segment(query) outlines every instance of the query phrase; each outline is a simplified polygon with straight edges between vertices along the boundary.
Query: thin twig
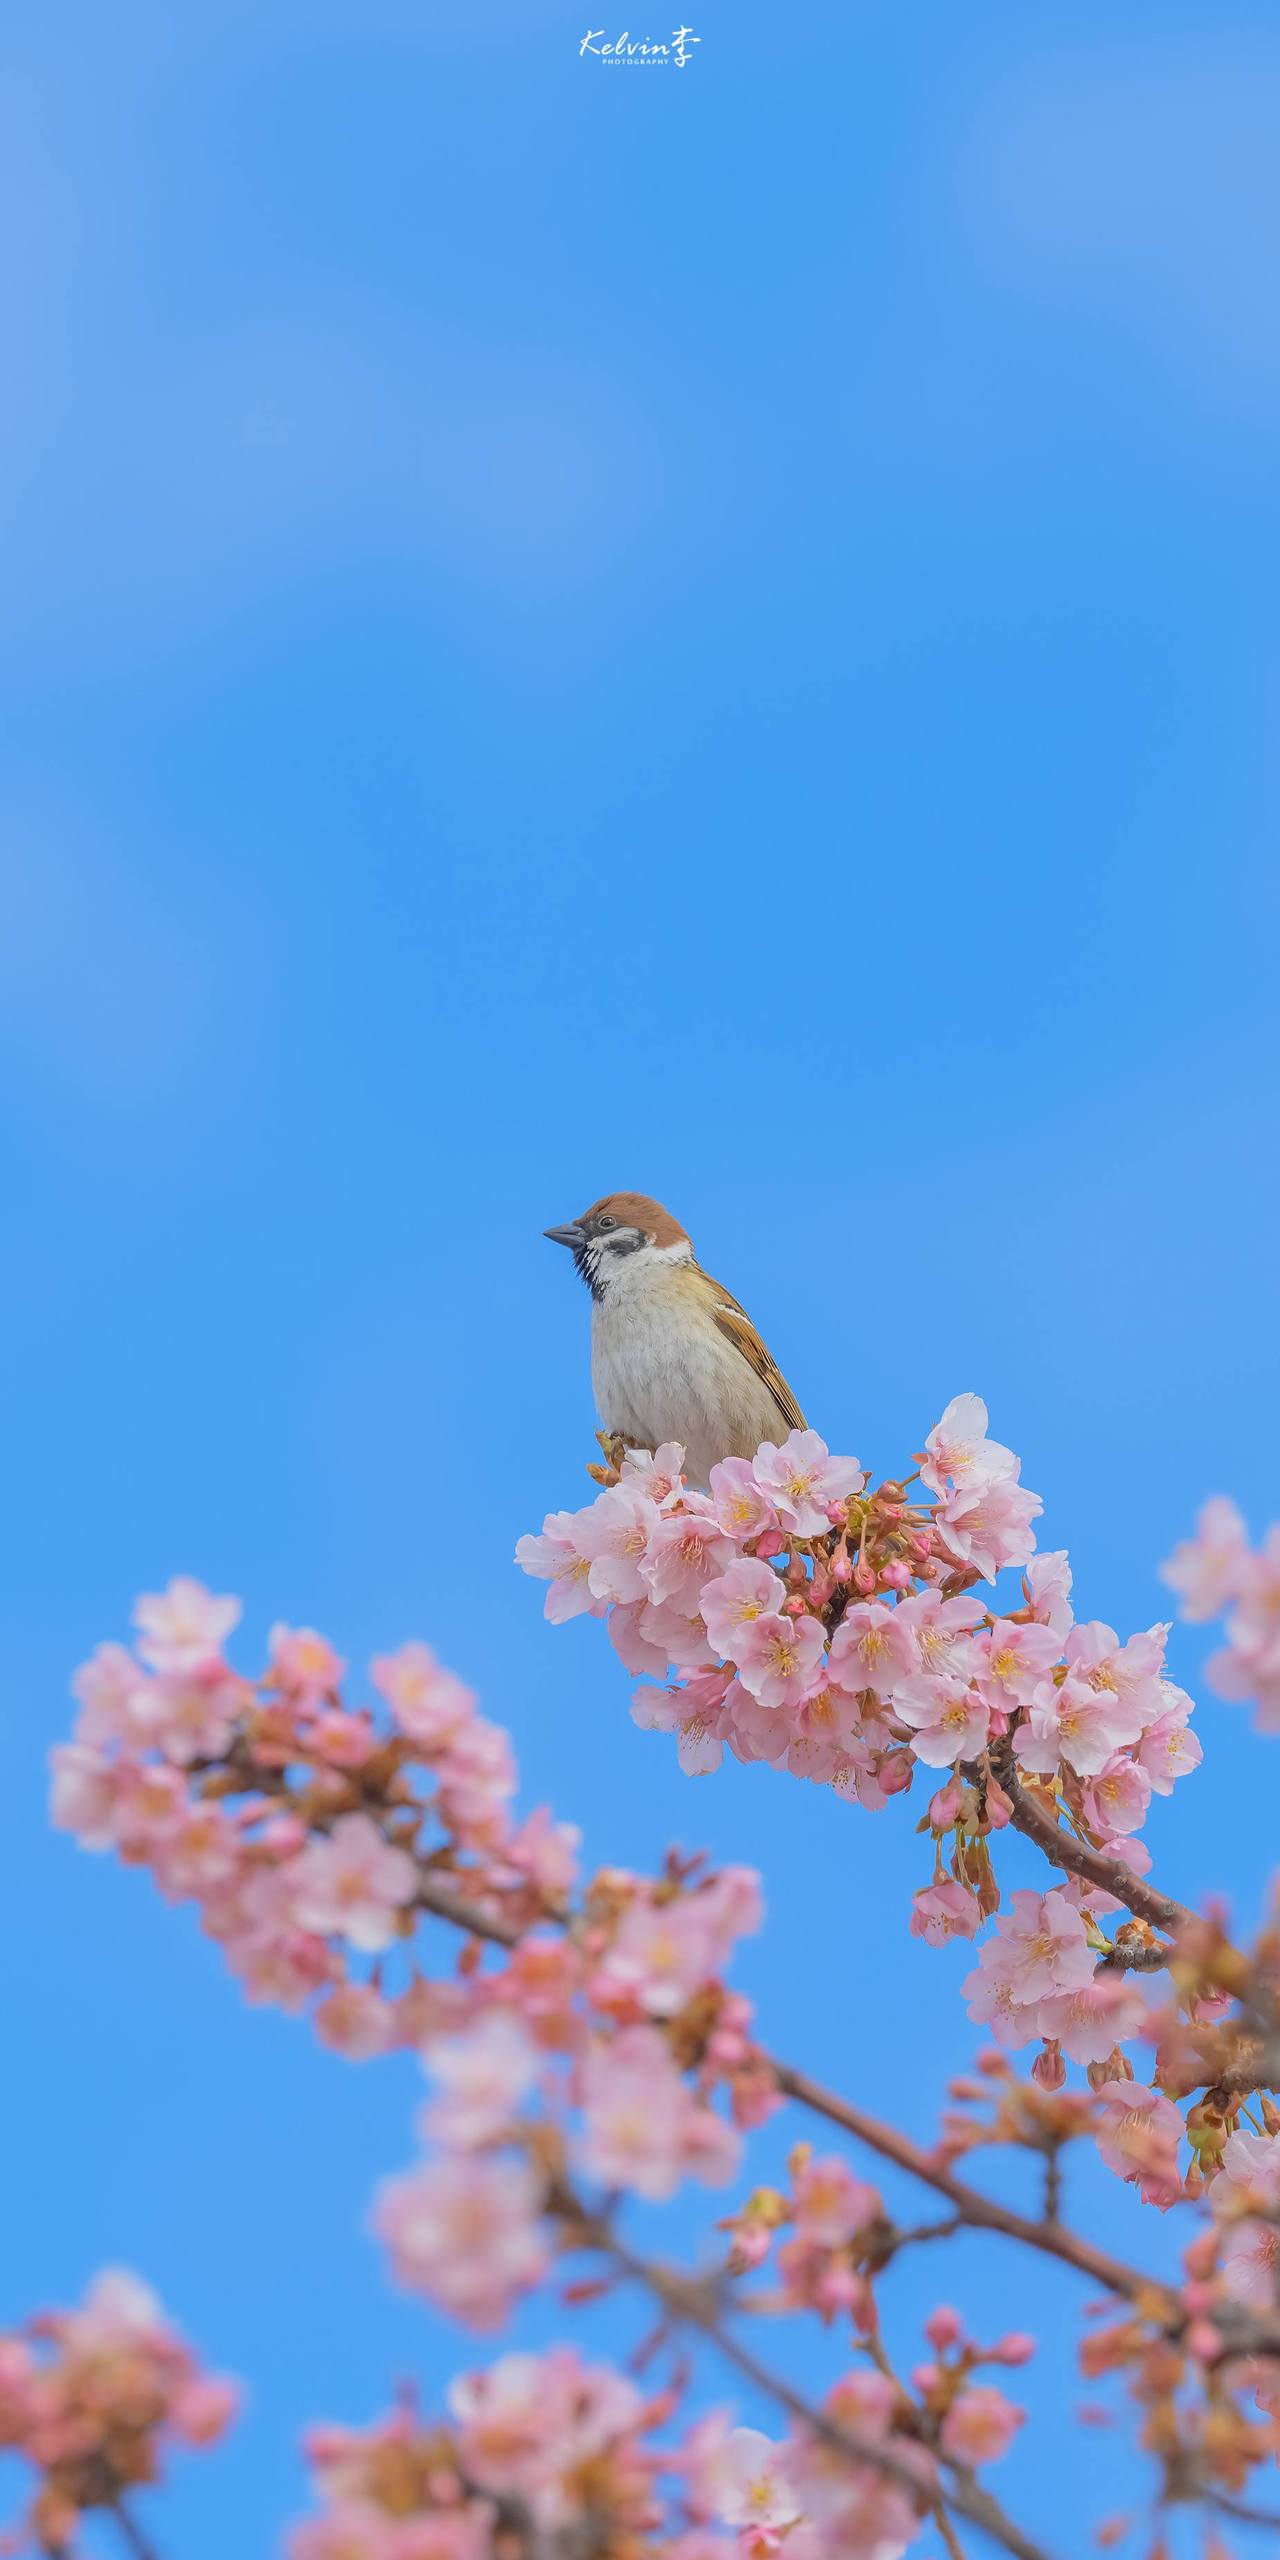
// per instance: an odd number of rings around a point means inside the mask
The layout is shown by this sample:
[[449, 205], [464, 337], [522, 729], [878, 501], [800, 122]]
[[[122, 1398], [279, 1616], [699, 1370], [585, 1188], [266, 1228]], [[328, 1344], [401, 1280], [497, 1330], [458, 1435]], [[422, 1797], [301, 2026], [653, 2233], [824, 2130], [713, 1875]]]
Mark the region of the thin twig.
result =
[[721, 2323], [704, 2286], [663, 2264], [640, 2257], [603, 2220], [587, 2211], [569, 2190], [557, 2191], [554, 2208], [564, 2214], [582, 2245], [601, 2250], [631, 2279], [643, 2285], [675, 2320], [697, 2329], [743, 2377], [788, 2414], [794, 2421], [853, 2464], [878, 2470], [918, 2499], [945, 2497], [953, 2508], [1015, 2560], [1050, 2560], [1045, 2547], [1033, 2542], [964, 2466], [950, 2465], [946, 2487], [934, 2490], [907, 2458], [895, 2456], [886, 2445], [864, 2439], [811, 2404], [782, 2377], [765, 2365]]
[[131, 2510], [125, 2506], [122, 2499], [118, 2498], [110, 2503], [110, 2510], [126, 2548], [134, 2560], [159, 2560], [157, 2547], [139, 2525]]
[[1181, 2319], [1181, 2310], [1172, 2288], [1100, 2250], [1081, 2235], [1066, 2228], [1035, 2220], [995, 2201], [953, 2175], [908, 2136], [837, 2095], [798, 2070], [775, 2060], [773, 2067], [782, 2091], [843, 2129], [948, 2199], [969, 2226], [993, 2230], [1071, 2265], [1096, 2284], [1129, 2300], [1148, 2297]]
[[1195, 1915], [1188, 1907], [1149, 1886], [1119, 1862], [1094, 1849], [1061, 1826], [1021, 1784], [1012, 1747], [1007, 1741], [992, 1746], [988, 1757], [1001, 1788], [1010, 1801], [1012, 1825], [1036, 1844], [1050, 1861], [1122, 1902], [1138, 1917], [1167, 1933], [1193, 1924]]

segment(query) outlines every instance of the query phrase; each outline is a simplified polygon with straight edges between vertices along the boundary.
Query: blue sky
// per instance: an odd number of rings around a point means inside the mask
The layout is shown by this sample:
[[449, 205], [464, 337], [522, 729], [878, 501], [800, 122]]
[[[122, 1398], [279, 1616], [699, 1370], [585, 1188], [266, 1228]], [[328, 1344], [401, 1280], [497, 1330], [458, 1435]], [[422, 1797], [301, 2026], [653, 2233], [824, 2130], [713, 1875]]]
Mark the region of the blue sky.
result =
[[[655, 1190], [749, 1306], [831, 1445], [894, 1468], [958, 1388], [979, 1387], [1075, 1560], [1082, 1609], [1132, 1628], [1162, 1612], [1155, 1566], [1206, 1491], [1232, 1488], [1258, 1524], [1273, 1503], [1275, 1198], [1277, 174], [1280, 42], [1270, 6], [984, 5], [708, 0], [687, 73], [629, 73], [577, 58], [585, 19], [545, 0], [289, 0], [195, 12], [70, 4], [8, 28], [0, 251], [10, 362], [2, 435], [0, 1039], [8, 1100], [5, 1932], [11, 2096], [2, 2314], [72, 2295], [104, 2259], [137, 2263], [211, 2358], [252, 2381], [243, 2429], [155, 2502], [166, 2560], [268, 2552], [301, 2494], [294, 2439], [306, 2416], [367, 2417], [406, 2371], [438, 2384], [457, 2342], [387, 2287], [361, 2221], [375, 2178], [408, 2158], [412, 2069], [344, 2070], [285, 2021], [246, 2011], [189, 1918], [45, 1829], [44, 1767], [74, 1663], [174, 1569], [243, 1593], [253, 1640], [278, 1616], [321, 1624], [353, 1659], [421, 1632], [516, 1733], [529, 1791], [584, 1823], [593, 1855], [646, 1864], [674, 1837], [761, 1865], [773, 1918], [743, 1967], [772, 2041], [925, 2129], [970, 2044], [953, 1963], [904, 1935], [920, 1855], [906, 1812], [866, 1818], [756, 1770], [692, 1787], [626, 1716], [627, 1682], [596, 1630], [551, 1631], [509, 1559], [517, 1533], [578, 1494], [592, 1426], [583, 1299], [541, 1230], [612, 1186]], [[1151, 1826], [1167, 1882], [1256, 1900], [1271, 1838], [1265, 1752], [1239, 1713], [1204, 1704], [1208, 1767]], [[1007, 2494], [1027, 2512], [1060, 2444], [1078, 2292], [1063, 2280]], [[1029, 2272], [967, 2245], [945, 2282], [988, 2325], [1033, 2319]], [[1064, 2552], [1125, 2481], [1104, 2437], [1053, 2489]], [[1097, 2215], [1122, 2240], [1129, 2199], [1100, 2181]], [[900, 2281], [904, 2319], [939, 2279]]]

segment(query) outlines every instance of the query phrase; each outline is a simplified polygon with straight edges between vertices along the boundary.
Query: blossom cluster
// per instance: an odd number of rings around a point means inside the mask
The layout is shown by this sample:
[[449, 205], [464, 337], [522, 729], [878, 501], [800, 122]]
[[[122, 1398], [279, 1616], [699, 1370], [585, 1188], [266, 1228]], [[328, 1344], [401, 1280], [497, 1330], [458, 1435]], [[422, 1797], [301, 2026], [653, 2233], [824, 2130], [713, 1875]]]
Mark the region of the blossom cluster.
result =
[[[421, 2054], [436, 2091], [420, 2115], [426, 2154], [416, 2166], [383, 2185], [374, 2218], [398, 2279], [474, 2329], [496, 2329], [575, 2233], [554, 2222], [566, 2168], [607, 2190], [662, 2202], [687, 2178], [718, 2187], [734, 2177], [740, 2154], [740, 2124], [757, 2122], [774, 2102], [773, 2086], [747, 2039], [747, 2005], [720, 1983], [719, 1970], [737, 1936], [759, 1918], [755, 1882], [746, 1870], [729, 1870], [701, 1881], [672, 1869], [663, 1892], [616, 1871], [597, 1881], [574, 1929], [561, 1944], [527, 1939], [506, 1968], [476, 1979], [484, 2001], [461, 2032], [426, 2039]], [[736, 2125], [710, 2103], [720, 2084], [728, 2083]]]
[[[346, 1707], [340, 1688], [346, 1666], [327, 1639], [308, 1629], [273, 1628], [265, 1672], [251, 1680], [232, 1668], [223, 1649], [240, 1616], [240, 1604], [184, 1577], [136, 1604], [137, 1648], [104, 1643], [73, 1681], [80, 1708], [74, 1739], [53, 1753], [53, 1819], [91, 1849], [114, 1847], [127, 1862], [145, 1865], [169, 1899], [193, 1898], [251, 1999], [298, 2012], [316, 1999], [315, 2024], [324, 2043], [354, 2059], [418, 2042], [439, 2008], [415, 1975], [411, 1947], [422, 1909], [453, 1883], [511, 1935], [560, 1910], [575, 1878], [578, 1833], [540, 1808], [519, 1823], [511, 1810], [517, 1775], [508, 1735], [478, 1713], [475, 1695], [417, 1642], [373, 1661], [375, 1706]], [[393, 1983], [389, 1966], [400, 1955], [402, 1980]]]
[[1227, 1643], [1207, 1663], [1207, 1676], [1220, 1695], [1234, 1702], [1257, 1700], [1259, 1728], [1266, 1732], [1280, 1731], [1280, 1524], [1272, 1524], [1256, 1552], [1250, 1547], [1246, 1525], [1235, 1503], [1216, 1496], [1201, 1509], [1193, 1538], [1180, 1544], [1162, 1569], [1165, 1580], [1180, 1596], [1183, 1617], [1198, 1623], [1227, 1612]]
[[[877, 1809], [910, 1785], [917, 1765], [961, 1772], [1008, 1735], [1023, 1770], [1058, 1784], [1098, 1838], [1126, 1843], [1140, 1826], [1153, 1791], [1164, 1793], [1201, 1755], [1187, 1727], [1192, 1702], [1163, 1678], [1165, 1627], [1121, 1642], [1108, 1626], [1073, 1625], [1066, 1555], [1035, 1556], [1032, 1523], [1042, 1504], [1021, 1486], [1019, 1459], [988, 1437], [986, 1406], [969, 1393], [953, 1400], [920, 1452], [919, 1481], [934, 1499], [910, 1503], [907, 1485], [891, 1481], [872, 1491], [856, 1460], [834, 1457], [810, 1430], [714, 1467], [705, 1493], [684, 1480], [679, 1447], [625, 1454], [616, 1479], [578, 1513], [555, 1513], [516, 1549], [524, 1570], [549, 1580], [546, 1615], [557, 1622], [581, 1612], [603, 1617], [627, 1668], [676, 1681], [664, 1697], [640, 1691], [632, 1711], [643, 1726], [675, 1731], [682, 1764], [690, 1773], [714, 1769], [727, 1745], [740, 1760], [762, 1760]], [[1009, 1567], [1027, 1568], [1020, 1603], [996, 1613], [974, 1591]]]
[[[496, 2328], [549, 2264], [548, 2161], [563, 2160], [607, 2188], [662, 2200], [686, 2178], [723, 2185], [738, 2165], [740, 2134], [775, 2102], [772, 2079], [750, 2040], [750, 2006], [722, 1980], [738, 1939], [761, 1921], [759, 1886], [751, 1871], [671, 1859], [656, 1880], [607, 1868], [571, 1899], [577, 1835], [543, 1809], [519, 1823], [509, 1805], [517, 1774], [508, 1736], [479, 1717], [474, 1696], [419, 1643], [373, 1661], [372, 1685], [383, 1712], [343, 1702], [344, 1662], [314, 1630], [274, 1629], [265, 1674], [253, 1681], [233, 1670], [224, 1651], [240, 1606], [184, 1579], [137, 1603], [138, 1651], [104, 1645], [75, 1678], [80, 1714], [75, 1739], [54, 1752], [54, 1816], [83, 1840], [147, 1865], [165, 1894], [193, 1896], [251, 1996], [299, 2010], [316, 1994], [315, 2028], [331, 2049], [358, 2060], [398, 2047], [419, 2050], [440, 2091], [422, 2118], [428, 2156], [382, 2192], [376, 2218], [398, 2276], [471, 2327]], [[458, 1962], [442, 1979], [419, 1971], [418, 1923], [433, 1912], [457, 1922]], [[733, 2123], [714, 2104], [727, 2090]]]
[[967, 2341], [956, 2313], [940, 2309], [926, 2326], [931, 2357], [913, 2373], [914, 2392], [880, 2372], [851, 2372], [832, 2388], [821, 2418], [869, 2453], [891, 2454], [898, 2476], [837, 2450], [814, 2429], [799, 2427], [779, 2442], [716, 2411], [671, 2436], [679, 2389], [644, 2394], [634, 2378], [584, 2362], [572, 2347], [505, 2355], [488, 2369], [459, 2375], [447, 2392], [447, 2416], [432, 2420], [407, 2404], [367, 2429], [315, 2428], [307, 2441], [320, 2513], [293, 2529], [288, 2560], [499, 2560], [499, 2555], [588, 2551], [599, 2560], [761, 2560], [780, 2550], [791, 2560], [896, 2560], [915, 2542], [937, 2497], [937, 2458], [971, 2467], [995, 2459], [1008, 2447], [1021, 2415], [997, 2388], [972, 2381], [976, 2363], [1021, 2360], [1022, 2341], [1009, 2341], [985, 2358]]
[[[911, 1786], [918, 1767], [945, 1773], [921, 1825], [933, 1843], [933, 1875], [915, 1894], [911, 1928], [930, 1945], [973, 1936], [1002, 1908], [990, 1841], [1011, 1820], [1013, 1783], [1124, 1872], [1141, 1877], [1152, 1862], [1139, 1832], [1151, 1803], [1200, 1762], [1189, 1696], [1165, 1675], [1166, 1625], [1122, 1639], [1103, 1622], [1074, 1622], [1067, 1555], [1033, 1553], [1038, 1498], [1022, 1489], [1018, 1458], [989, 1437], [986, 1406], [969, 1393], [955, 1398], [925, 1441], [915, 1478], [871, 1488], [857, 1461], [832, 1456], [812, 1431], [714, 1467], [705, 1493], [684, 1479], [679, 1448], [625, 1453], [611, 1483], [577, 1514], [558, 1513], [516, 1549], [519, 1563], [549, 1581], [547, 1616], [600, 1615], [628, 1668], [676, 1675], [668, 1690], [640, 1689], [632, 1711], [642, 1726], [674, 1730], [686, 1771], [710, 1771], [728, 1747], [741, 1761], [763, 1760], [875, 1810]], [[971, 2015], [1010, 2047], [1041, 2040], [1049, 2057], [1128, 2074], [1118, 2049], [1145, 2028], [1147, 2004], [1121, 1973], [1098, 1971], [1110, 1951], [1101, 1921], [1122, 1906], [1102, 1885], [1074, 1878], [1048, 1893], [1017, 1891], [966, 1982]], [[976, 1586], [1021, 1567], [1019, 1597], [985, 1601]]]
[[22, 2329], [0, 2336], [0, 2446], [21, 2455], [38, 2477], [20, 2529], [4, 2546], [11, 2551], [70, 2552], [83, 2516], [93, 2510], [119, 2511], [135, 2488], [155, 2482], [173, 2447], [204, 2448], [219, 2440], [235, 2413], [239, 2394], [232, 2382], [204, 2373], [192, 2352], [166, 2321], [156, 2298], [139, 2279], [122, 2269], [100, 2274], [78, 2308], [38, 2313]]

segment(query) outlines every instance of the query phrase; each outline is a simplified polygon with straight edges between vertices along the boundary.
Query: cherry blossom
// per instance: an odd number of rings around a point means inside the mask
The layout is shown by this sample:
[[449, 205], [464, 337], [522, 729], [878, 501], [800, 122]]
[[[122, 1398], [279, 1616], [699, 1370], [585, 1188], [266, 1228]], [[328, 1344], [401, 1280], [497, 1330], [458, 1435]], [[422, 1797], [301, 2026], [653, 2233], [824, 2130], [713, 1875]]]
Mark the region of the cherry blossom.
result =
[[383, 2184], [375, 2206], [374, 2227], [387, 2248], [396, 2278], [408, 2289], [423, 2294], [464, 2325], [482, 2331], [501, 2327], [516, 2300], [536, 2284], [548, 2263], [548, 2244], [540, 2219], [542, 2193], [539, 2180], [527, 2161], [479, 2154], [446, 2152]]
[[367, 1813], [353, 1813], [339, 1817], [329, 1838], [311, 1842], [299, 1863], [293, 1890], [294, 1909], [302, 1927], [320, 1935], [338, 1933], [363, 1952], [376, 1952], [390, 1946], [398, 1933], [400, 1912], [417, 1897], [418, 1875], [413, 1859], [403, 1850], [390, 1846], [380, 1828]]
[[215, 1597], [201, 1583], [187, 1576], [174, 1577], [163, 1594], [143, 1594], [136, 1603], [133, 1621], [139, 1631], [139, 1647], [144, 1661], [154, 1670], [174, 1673], [197, 1672], [220, 1661], [223, 1645], [239, 1621], [242, 1607], [235, 1597]]
[[1180, 1544], [1160, 1569], [1163, 1579], [1180, 1595], [1183, 1617], [1202, 1622], [1218, 1616], [1239, 1593], [1249, 1554], [1248, 1537], [1243, 1517], [1234, 1503], [1220, 1495], [1205, 1503], [1198, 1515], [1193, 1538]]
[[941, 1498], [951, 1489], [960, 1490], [1017, 1476], [1017, 1462], [1010, 1450], [988, 1440], [988, 1409], [981, 1398], [969, 1391], [952, 1399], [939, 1421], [928, 1434], [920, 1469], [922, 1481]]
[[816, 1537], [828, 1529], [831, 1513], [862, 1488], [865, 1478], [856, 1458], [833, 1457], [817, 1433], [810, 1430], [793, 1430], [780, 1446], [764, 1442], [753, 1463], [754, 1478], [771, 1503], [781, 1528], [800, 1537]]

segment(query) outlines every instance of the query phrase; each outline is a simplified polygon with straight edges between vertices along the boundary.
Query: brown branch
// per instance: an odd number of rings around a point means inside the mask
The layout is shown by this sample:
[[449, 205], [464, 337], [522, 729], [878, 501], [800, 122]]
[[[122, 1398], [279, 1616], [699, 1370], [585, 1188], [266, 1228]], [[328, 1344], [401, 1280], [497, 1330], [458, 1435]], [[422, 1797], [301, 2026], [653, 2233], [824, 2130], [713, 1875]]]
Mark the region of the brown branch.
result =
[[725, 2327], [705, 2286], [658, 2261], [647, 2260], [630, 2249], [604, 2220], [588, 2211], [568, 2188], [557, 2187], [552, 2208], [567, 2221], [580, 2244], [610, 2256], [623, 2273], [646, 2288], [672, 2319], [699, 2331], [740, 2374], [798, 2424], [851, 2463], [878, 2471], [930, 2507], [939, 2496], [1015, 2560], [1050, 2560], [1044, 2547], [1032, 2541], [964, 2465], [948, 2464], [948, 2481], [942, 2489], [927, 2481], [906, 2456], [896, 2456], [886, 2445], [865, 2439], [805, 2400], [786, 2380], [764, 2364]]
[[781, 2091], [841, 2128], [948, 2199], [966, 2225], [992, 2230], [1070, 2265], [1094, 2283], [1126, 2299], [1151, 2298], [1181, 2322], [1183, 2316], [1172, 2288], [1102, 2251], [1084, 2237], [1063, 2226], [1033, 2219], [999, 2203], [955, 2176], [905, 2134], [829, 2090], [795, 2068], [775, 2061], [773, 2066]]
[[158, 2560], [157, 2547], [143, 2531], [130, 2509], [125, 2506], [122, 2499], [117, 2498], [110, 2503], [110, 2511], [132, 2560]]
[[1119, 1862], [1094, 1849], [1060, 1825], [1022, 1785], [1012, 1745], [1006, 1740], [992, 1746], [988, 1755], [996, 1779], [1012, 1805], [1012, 1826], [1034, 1842], [1052, 1863], [1123, 1902], [1137, 1917], [1169, 1933], [1194, 1923], [1195, 1915], [1188, 1907], [1152, 1888]]
[[[1140, 2297], [1157, 2298], [1180, 2323], [1182, 2315], [1174, 2292], [1153, 2278], [1098, 2249], [1085, 2238], [1056, 2223], [1035, 2220], [999, 2204], [937, 2164], [906, 2135], [820, 2085], [815, 2079], [765, 2054], [780, 2089], [798, 2103], [846, 2131], [948, 2199], [962, 2224], [996, 2231], [1074, 2267], [1091, 2281], [1130, 2300]], [[524, 1932], [457, 1892], [437, 1872], [420, 1863], [419, 1906], [461, 1929], [503, 1947], [515, 1946]]]

